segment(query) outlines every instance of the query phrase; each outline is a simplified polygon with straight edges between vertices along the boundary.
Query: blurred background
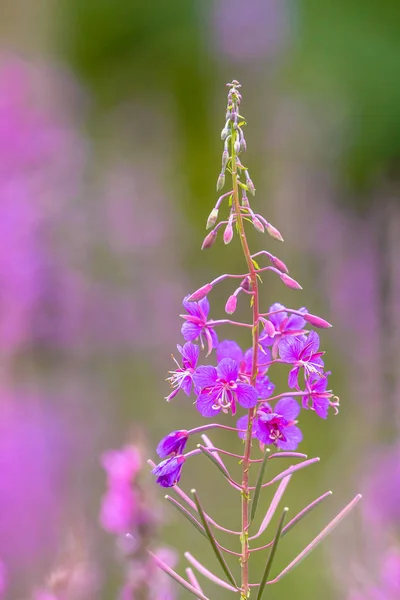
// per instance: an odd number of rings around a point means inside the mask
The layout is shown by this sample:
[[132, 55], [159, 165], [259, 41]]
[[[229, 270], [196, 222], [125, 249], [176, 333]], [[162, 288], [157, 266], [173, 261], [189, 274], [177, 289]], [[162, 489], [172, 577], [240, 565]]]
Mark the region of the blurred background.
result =
[[[285, 501], [293, 514], [324, 491], [334, 489], [334, 497], [283, 539], [275, 573], [288, 563], [357, 491], [365, 493], [364, 506], [292, 574], [268, 591], [267, 598], [384, 599], [400, 598], [398, 532], [400, 513], [399, 431], [400, 427], [400, 76], [400, 5], [393, 2], [319, 2], [315, 0], [113, 0], [3, 0], [0, 10], [0, 396], [0, 586], [6, 599], [118, 599], [124, 575], [115, 539], [99, 516], [107, 482], [100, 458], [105, 451], [135, 444], [154, 459], [156, 442], [169, 431], [199, 424], [197, 412], [183, 394], [167, 405], [162, 398], [169, 393], [165, 379], [176, 344], [181, 342], [179, 313], [183, 296], [222, 272], [242, 270], [242, 260], [236, 240], [228, 248], [219, 243], [209, 252], [200, 253], [206, 219], [216, 200], [215, 183], [219, 170], [227, 81], [237, 79], [243, 84], [242, 110], [248, 121], [246, 162], [258, 191], [253, 205], [284, 234], [285, 244], [251, 235], [253, 249], [267, 248], [285, 261], [304, 291], [289, 291], [271, 278], [264, 289], [264, 307], [278, 301], [294, 308], [304, 306], [334, 323], [334, 329], [321, 333], [333, 389], [341, 399], [340, 414], [323, 422], [312, 412], [300, 415], [304, 438], [300, 450], [323, 460], [292, 478]], [[162, 501], [163, 493], [148, 480], [145, 463], [142, 486], [148, 486], [157, 525], [149, 534], [180, 553], [177, 569], [182, 574], [186, 549], [218, 573], [205, 541]], [[237, 524], [238, 501], [203, 458], [196, 458], [181, 480], [185, 490], [196, 486], [207, 509], [225, 526]], [[231, 289], [223, 286], [212, 295], [212, 318], [218, 318]], [[205, 583], [204, 590], [212, 598], [229, 598], [229, 593]], [[174, 589], [151, 598], [187, 597]], [[230, 437], [215, 434], [212, 441], [236, 446]], [[255, 580], [266, 558], [260, 553], [253, 570]], [[274, 383], [285, 386], [284, 373]]]

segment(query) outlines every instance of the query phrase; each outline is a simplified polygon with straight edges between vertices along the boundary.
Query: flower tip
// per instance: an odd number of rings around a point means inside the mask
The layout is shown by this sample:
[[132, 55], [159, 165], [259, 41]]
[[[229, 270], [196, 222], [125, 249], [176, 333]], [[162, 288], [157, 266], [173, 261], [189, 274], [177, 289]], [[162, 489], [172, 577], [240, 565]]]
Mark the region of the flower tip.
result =
[[187, 300], [191, 302], [195, 302], [199, 301], [205, 297], [211, 292], [213, 288], [211, 284], [209, 283], [208, 283], [203, 286], [191, 294], [187, 299]]
[[272, 225], [270, 223], [266, 223], [266, 229], [268, 234], [272, 237], [278, 241], [279, 241], [283, 242], [284, 240], [281, 234], [278, 229], [277, 229]]
[[201, 250], [207, 249], [211, 248], [214, 244], [216, 240], [217, 234], [217, 230], [213, 230], [205, 237], [201, 247]]
[[329, 322], [315, 315], [309, 313], [305, 313], [303, 316], [304, 319], [311, 324], [316, 327], [321, 328], [330, 328], [333, 326]]
[[283, 283], [288, 287], [292, 289], [296, 289], [301, 290], [303, 289], [301, 285], [294, 279], [285, 273], [280, 273], [280, 277]]
[[207, 220], [206, 227], [207, 230], [213, 227], [215, 224], [217, 220], [219, 211], [218, 210], [217, 208], [214, 208], [211, 212]]
[[225, 175], [224, 173], [220, 173], [220, 174], [217, 181], [216, 188], [217, 192], [221, 191], [225, 184]]
[[191, 491], [191, 494], [196, 494], [196, 490], [197, 489], [193, 488], [189, 491]]
[[236, 310], [237, 304], [237, 298], [235, 295], [231, 295], [228, 299], [225, 306], [225, 311], [226, 313], [231, 315], [232, 313], [233, 315]]

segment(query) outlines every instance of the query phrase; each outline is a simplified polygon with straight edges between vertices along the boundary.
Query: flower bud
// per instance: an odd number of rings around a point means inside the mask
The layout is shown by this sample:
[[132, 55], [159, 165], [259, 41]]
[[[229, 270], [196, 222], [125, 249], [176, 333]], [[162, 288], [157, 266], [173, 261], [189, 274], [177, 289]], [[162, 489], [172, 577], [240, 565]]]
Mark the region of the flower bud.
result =
[[239, 154], [240, 150], [240, 144], [239, 140], [236, 140], [234, 144], [234, 150], [235, 154]]
[[241, 136], [240, 143], [241, 149], [244, 153], [247, 149], [247, 145], [243, 133]]
[[262, 233], [264, 233], [264, 227], [261, 221], [255, 216], [252, 217], [252, 222], [256, 230]]
[[289, 272], [287, 267], [283, 261], [276, 257], [271, 255], [270, 258], [270, 262], [280, 271], [287, 274]]
[[229, 152], [226, 150], [224, 150], [222, 154], [222, 169], [224, 172], [226, 168], [230, 157], [229, 156]]
[[221, 191], [225, 184], [225, 176], [223, 172], [221, 172], [218, 178], [216, 187], [217, 191]]
[[249, 277], [248, 276], [244, 278], [240, 285], [240, 287], [244, 289], [246, 291], [250, 291], [251, 287], [251, 282]]
[[187, 300], [192, 302], [194, 301], [198, 301], [202, 299], [206, 296], [207, 296], [209, 292], [211, 292], [213, 288], [211, 284], [207, 282], [207, 284], [203, 286], [190, 295]]
[[217, 208], [214, 208], [211, 212], [207, 220], [206, 227], [206, 229], [209, 229], [214, 226], [217, 220], [219, 211], [218, 210]]
[[246, 183], [247, 183], [248, 190], [250, 194], [254, 196], [255, 194], [255, 187], [251, 179], [249, 178], [248, 178]]
[[304, 319], [312, 325], [319, 328], [329, 328], [333, 326], [330, 323], [323, 319], [315, 315], [313, 315], [309, 313], [305, 313], [303, 316]]
[[214, 244], [216, 240], [217, 235], [217, 231], [213, 230], [212, 230], [205, 238], [201, 247], [202, 250], [211, 248]]
[[225, 312], [228, 314], [232, 314], [236, 311], [237, 303], [237, 298], [235, 295], [231, 295], [228, 299], [225, 306]]
[[[286, 274], [281, 272], [280, 277], [283, 283], [288, 287], [292, 289], [302, 289], [301, 285], [295, 280]], [[304, 317], [305, 319], [305, 314]]]
[[284, 241], [283, 237], [277, 229], [269, 223], [267, 223], [266, 226], [267, 233], [273, 238], [279, 241]]
[[233, 228], [231, 219], [230, 219], [225, 229], [223, 236], [223, 240], [226, 245], [230, 243], [232, 241], [233, 237]]
[[242, 190], [242, 206], [246, 208], [250, 208], [250, 206], [247, 195], [246, 194], [245, 190]]

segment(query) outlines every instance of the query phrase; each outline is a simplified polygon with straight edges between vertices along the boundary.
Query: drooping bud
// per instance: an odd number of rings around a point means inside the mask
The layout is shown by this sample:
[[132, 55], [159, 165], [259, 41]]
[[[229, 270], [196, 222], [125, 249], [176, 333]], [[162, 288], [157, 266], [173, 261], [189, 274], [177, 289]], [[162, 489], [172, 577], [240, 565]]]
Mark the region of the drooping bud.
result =
[[260, 232], [260, 233], [264, 233], [264, 227], [260, 220], [255, 216], [252, 216], [252, 222], [256, 230]]
[[222, 169], [224, 172], [226, 168], [230, 157], [229, 156], [229, 152], [225, 150], [224, 150], [222, 154]]
[[246, 208], [249, 208], [250, 206], [245, 190], [242, 190], [242, 206]]
[[223, 142], [226, 138], [229, 132], [229, 131], [225, 126], [221, 132], [221, 139]]
[[205, 238], [201, 247], [202, 250], [211, 248], [214, 244], [216, 240], [217, 235], [217, 231], [213, 230], [212, 230]]
[[249, 277], [248, 276], [244, 278], [240, 285], [240, 287], [246, 291], [250, 291], [251, 287], [251, 282]]
[[287, 267], [284, 262], [280, 259], [272, 255], [271, 254], [270, 259], [271, 263], [280, 271], [287, 274], [289, 271]]
[[[285, 273], [280, 273], [280, 277], [283, 283], [288, 287], [292, 289], [303, 289], [301, 285], [294, 279]], [[305, 319], [305, 314], [304, 317]]]
[[232, 314], [236, 311], [237, 303], [237, 298], [235, 295], [231, 295], [228, 299], [225, 306], [225, 312], [228, 314]]
[[254, 184], [250, 178], [248, 178], [246, 183], [247, 183], [248, 190], [251, 195], [254, 196], [255, 196], [255, 188]]
[[232, 241], [233, 237], [233, 230], [232, 219], [229, 219], [228, 223], [225, 229], [223, 236], [223, 240], [226, 245], [230, 243]]
[[213, 288], [211, 284], [209, 283], [208, 283], [203, 286], [190, 295], [187, 300], [192, 302], [196, 302], [202, 299], [206, 296], [211, 292]]
[[311, 324], [316, 327], [321, 328], [329, 328], [333, 326], [328, 322], [320, 317], [313, 315], [309, 313], [305, 313], [303, 316], [304, 319]]
[[241, 130], [240, 141], [241, 150], [244, 152], [247, 150], [247, 145], [242, 131]]
[[209, 229], [214, 226], [217, 220], [219, 211], [218, 210], [217, 208], [214, 208], [211, 212], [207, 220], [206, 227], [206, 229]]
[[225, 184], [225, 174], [222, 172], [221, 172], [218, 178], [216, 187], [217, 191], [221, 191]]
[[240, 150], [240, 144], [239, 140], [236, 140], [234, 144], [234, 150], [235, 154], [239, 154]]
[[279, 241], [281, 241], [283, 242], [284, 240], [282, 236], [278, 230], [272, 225], [270, 223], [266, 223], [266, 229], [268, 234], [273, 238]]
[[165, 458], [170, 455], [182, 454], [185, 448], [187, 442], [189, 438], [188, 430], [178, 430], [172, 432], [162, 439], [158, 444], [156, 452], [161, 458]]

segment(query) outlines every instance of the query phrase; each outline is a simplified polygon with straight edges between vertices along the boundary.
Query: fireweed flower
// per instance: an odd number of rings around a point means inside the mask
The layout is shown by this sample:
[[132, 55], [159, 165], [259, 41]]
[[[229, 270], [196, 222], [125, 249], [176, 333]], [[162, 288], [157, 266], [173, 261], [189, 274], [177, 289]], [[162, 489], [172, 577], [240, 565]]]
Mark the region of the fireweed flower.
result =
[[157, 482], [163, 487], [172, 487], [178, 483], [180, 479], [182, 468], [186, 458], [182, 455], [177, 455], [179, 456], [174, 456], [167, 459], [158, 464], [151, 472], [157, 477]]
[[[304, 333], [304, 329], [306, 322], [304, 318], [296, 314], [288, 314], [285, 310], [284, 304], [276, 303], [271, 305], [268, 312], [276, 314], [271, 314], [268, 319], [275, 329], [274, 335], [272, 336], [266, 333], [260, 336], [260, 345], [267, 347], [272, 346], [276, 347], [284, 336], [298, 336]], [[298, 309], [300, 312], [307, 312], [307, 309], [305, 307]], [[281, 312], [274, 312], [276, 311], [283, 311]]]
[[293, 367], [290, 372], [288, 378], [288, 384], [291, 389], [295, 388], [299, 389], [298, 377], [300, 369], [304, 368], [304, 376], [306, 383], [311, 375], [322, 375], [324, 364], [321, 357], [324, 353], [318, 351], [320, 342], [319, 335], [312, 330], [306, 338], [301, 338], [290, 336], [282, 339], [279, 345], [279, 354], [281, 359], [285, 362], [293, 364]]
[[[244, 353], [235, 341], [225, 340], [219, 344], [216, 353], [218, 362], [225, 358], [230, 358], [238, 363], [239, 368], [238, 379], [245, 383], [250, 383], [251, 376], [253, 352], [251, 348]], [[268, 367], [259, 367], [255, 386], [259, 399], [266, 399], [271, 396], [276, 386], [271, 382], [266, 374]], [[271, 361], [271, 355], [269, 349], [260, 349], [258, 352], [258, 364], [262, 365]]]
[[168, 402], [176, 396], [180, 389], [182, 389], [186, 395], [190, 396], [192, 388], [193, 376], [195, 369], [196, 369], [200, 351], [198, 346], [191, 343], [192, 342], [188, 342], [183, 346], [177, 345], [178, 350], [182, 356], [182, 366], [174, 359], [177, 365], [177, 369], [173, 371], [170, 371], [170, 377], [167, 379], [172, 387], [176, 388], [165, 398]]
[[162, 439], [158, 445], [157, 449], [157, 453], [161, 458], [165, 458], [171, 454], [182, 454], [186, 445], [189, 436], [188, 431], [184, 430], [179, 430], [171, 433]]
[[198, 302], [188, 302], [188, 296], [186, 296], [183, 301], [183, 305], [188, 314], [186, 315], [181, 315], [185, 320], [181, 329], [181, 333], [186, 341], [193, 341], [199, 338], [203, 348], [204, 346], [203, 335], [207, 342], [208, 354], [210, 354], [213, 348], [216, 348], [218, 344], [218, 338], [211, 321], [207, 320], [210, 309], [210, 305], [207, 296]]
[[[254, 552], [273, 546], [270, 555], [272, 559], [281, 535], [287, 508], [283, 509], [277, 529], [270, 534], [268, 544], [250, 548], [249, 541], [261, 536], [269, 524], [278, 506], [278, 501], [289, 480], [287, 476], [320, 460], [316, 457], [285, 468], [273, 479], [264, 483], [266, 461], [273, 456], [298, 460], [306, 456], [295, 452], [303, 437], [296, 421], [302, 409], [311, 409], [325, 419], [330, 405], [336, 407], [338, 403], [327, 385], [328, 373], [324, 374], [323, 352], [319, 351], [319, 336], [304, 326], [327, 328], [331, 325], [319, 316], [310, 315], [305, 308], [294, 311], [278, 303], [272, 304], [269, 313], [262, 312], [260, 289], [262, 272], [274, 272], [290, 289], [301, 289], [300, 284], [290, 277], [286, 266], [276, 255], [264, 250], [251, 255], [246, 232], [247, 227], [254, 227], [259, 234], [265, 230], [276, 240], [282, 242], [283, 238], [277, 229], [250, 207], [257, 189], [239, 157], [247, 148], [243, 129], [246, 124], [240, 108], [241, 101], [240, 84], [235, 80], [228, 85], [228, 102], [221, 137], [223, 142], [222, 167], [217, 179], [217, 192], [229, 181], [228, 191], [221, 194], [207, 221], [207, 227], [214, 227], [203, 243], [202, 249], [216, 245], [218, 228], [225, 227], [223, 242], [229, 243], [236, 234], [243, 252], [246, 267], [237, 273], [221, 275], [185, 297], [183, 303], [187, 312], [181, 332], [188, 344], [199, 338], [202, 351], [206, 340], [206, 358], [215, 350], [216, 363], [197, 366], [200, 350], [182, 351], [183, 361], [170, 379], [176, 389], [170, 398], [182, 387], [188, 395], [194, 391], [196, 409], [204, 417], [214, 417], [216, 422], [196, 427], [188, 432], [184, 429], [173, 431], [161, 440], [156, 451], [163, 460], [156, 466], [150, 461], [153, 473], [162, 487], [175, 487], [177, 497], [165, 496], [171, 504], [206, 536], [225, 574], [223, 580], [205, 567], [189, 553], [184, 554], [191, 566], [217, 585], [237, 593], [236, 598], [249, 599], [254, 586], [258, 586], [257, 599], [261, 598], [265, 585], [277, 582], [311, 551], [320, 540], [353, 508], [361, 496], [356, 496], [318, 536], [274, 579], [269, 578], [271, 561], [267, 560], [261, 583], [250, 583], [249, 564]], [[197, 455], [217, 467], [241, 499], [240, 530], [223, 528], [205, 512], [196, 490], [192, 490], [193, 501], [178, 485], [184, 463]], [[225, 312], [230, 316], [234, 313], [238, 291], [248, 298], [251, 317], [242, 322], [224, 318], [217, 320], [208, 320], [210, 308], [207, 294], [219, 284], [231, 286], [226, 295], [228, 299]], [[240, 454], [216, 447], [204, 432], [215, 427], [232, 431], [245, 441]], [[200, 600], [207, 600], [191, 568], [186, 570], [188, 580], [174, 572], [164, 560], [153, 555], [156, 564], [168, 575]], [[250, 530], [259, 505], [260, 489], [280, 481], [278, 489], [256, 533]], [[251, 347], [244, 352], [235, 340], [218, 341], [215, 327], [239, 327], [241, 332], [251, 334]], [[277, 363], [286, 365], [289, 371], [289, 388], [298, 390], [273, 394], [275, 387], [268, 377]], [[237, 538], [241, 548], [240, 554], [221, 545], [215, 536], [222, 530]], [[239, 555], [240, 571], [240, 584], [225, 562], [224, 553]], [[238, 405], [248, 411], [233, 426], [225, 425], [226, 421], [237, 412]], [[202, 432], [202, 442], [184, 454], [189, 439]], [[241, 479], [231, 472], [228, 463], [232, 457], [239, 460]], [[328, 491], [305, 507], [303, 515], [329, 496]], [[274, 266], [260, 267], [254, 258], [267, 256]], [[257, 438], [263, 455], [255, 459], [252, 438]], [[260, 466], [256, 485], [251, 487], [249, 474]], [[305, 390], [299, 388], [299, 375], [301, 368], [304, 372]], [[279, 451], [270, 456], [264, 446], [274, 446]], [[222, 412], [224, 424], [218, 423]], [[222, 217], [225, 202], [227, 215]]]
[[233, 415], [236, 413], [236, 401], [245, 408], [252, 408], [257, 404], [258, 395], [254, 387], [246, 383], [239, 382], [239, 367], [238, 362], [230, 358], [223, 358], [216, 368], [212, 366], [199, 366], [194, 375], [194, 382], [200, 391], [196, 401], [196, 407], [203, 416], [208, 417], [213, 417], [221, 411], [226, 412], [231, 411]]
[[[253, 427], [253, 437], [256, 437], [262, 444], [269, 445], [273, 444], [284, 451], [296, 450], [298, 445], [303, 439], [302, 432], [296, 425], [296, 419], [300, 412], [300, 405], [292, 398], [288, 397], [280, 399], [273, 409], [267, 402], [262, 403], [258, 409]], [[248, 421], [248, 416], [246, 415], [237, 420], [237, 429], [247, 429]], [[244, 440], [244, 434], [239, 432], [239, 436]]]

